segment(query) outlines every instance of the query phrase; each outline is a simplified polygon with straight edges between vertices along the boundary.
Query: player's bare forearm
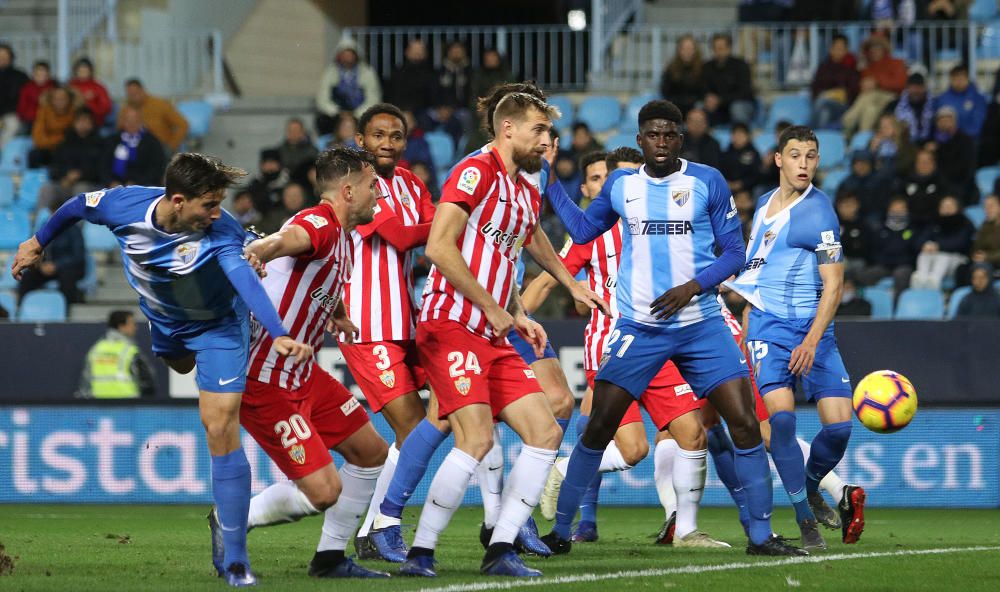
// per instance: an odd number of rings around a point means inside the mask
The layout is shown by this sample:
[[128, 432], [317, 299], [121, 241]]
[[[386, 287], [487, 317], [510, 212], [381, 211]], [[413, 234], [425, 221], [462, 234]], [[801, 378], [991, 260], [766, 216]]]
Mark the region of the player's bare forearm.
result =
[[464, 297], [484, 311], [500, 309], [499, 305], [477, 280], [462, 255], [457, 245], [458, 237], [466, 226], [468, 215], [462, 207], [452, 203], [441, 203], [432, 223], [425, 254], [444, 276]]
[[43, 248], [36, 237], [33, 236], [20, 244], [14, 258], [11, 268], [12, 275], [16, 280], [20, 280], [25, 269], [33, 267], [41, 260], [43, 253]]
[[521, 301], [524, 308], [529, 314], [537, 310], [548, 297], [553, 287], [557, 286], [557, 281], [552, 275], [547, 272], [543, 272], [530, 283], [521, 295]]
[[312, 241], [307, 231], [300, 226], [293, 224], [289, 224], [277, 232], [252, 242], [245, 249], [248, 259], [251, 255], [259, 259], [261, 263], [266, 263], [278, 258], [288, 256], [296, 256], [309, 252], [312, 248]]
[[571, 290], [576, 286], [576, 281], [565, 267], [545, 233], [537, 228], [532, 236], [532, 241], [525, 247], [537, 263], [557, 281]]
[[816, 316], [803, 342], [812, 345], [818, 344], [823, 335], [832, 322], [842, 297], [843, 286], [844, 268], [841, 263], [827, 264], [819, 266], [820, 275], [823, 282], [823, 288]]

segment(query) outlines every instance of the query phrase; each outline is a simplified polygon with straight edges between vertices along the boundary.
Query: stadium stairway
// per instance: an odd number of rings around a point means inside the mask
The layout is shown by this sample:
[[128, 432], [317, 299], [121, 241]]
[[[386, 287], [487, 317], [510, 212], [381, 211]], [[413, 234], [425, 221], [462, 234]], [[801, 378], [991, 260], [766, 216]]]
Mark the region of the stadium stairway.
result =
[[737, 13], [740, 0], [704, 0], [694, 3], [689, 0], [653, 0], [644, 7], [643, 20], [648, 23], [682, 23], [694, 26], [724, 26], [737, 20]]
[[244, 168], [251, 175], [256, 173], [260, 149], [278, 145], [283, 139], [285, 122], [289, 117], [300, 116], [308, 128], [312, 127], [311, 97], [245, 97], [234, 99], [230, 109], [215, 114], [210, 132], [203, 140], [202, 151], [218, 157], [226, 163]]

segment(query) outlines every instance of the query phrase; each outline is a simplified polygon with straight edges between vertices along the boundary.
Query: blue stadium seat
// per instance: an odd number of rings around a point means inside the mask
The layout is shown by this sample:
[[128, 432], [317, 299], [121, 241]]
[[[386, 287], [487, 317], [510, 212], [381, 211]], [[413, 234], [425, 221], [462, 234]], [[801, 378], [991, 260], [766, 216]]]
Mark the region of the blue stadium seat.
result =
[[957, 288], [952, 292], [948, 302], [947, 311], [947, 319], [952, 319], [956, 317], [959, 305], [962, 299], [972, 291], [971, 286], [964, 286]]
[[985, 220], [985, 213], [983, 207], [979, 205], [965, 207], [964, 212], [965, 216], [974, 224], [977, 229], [982, 225]]
[[42, 289], [27, 293], [22, 300], [17, 319], [23, 322], [62, 322], [66, 320], [66, 300], [62, 293], [57, 290]]
[[783, 95], [775, 98], [771, 105], [766, 125], [765, 126], [765, 131], [772, 132], [776, 124], [780, 121], [784, 120], [799, 125], [808, 125], [811, 117], [811, 104], [809, 98], [803, 95]]
[[981, 198], [993, 193], [993, 187], [998, 177], [1000, 177], [1000, 166], [989, 166], [978, 169], [975, 176], [977, 185], [979, 189]]
[[17, 310], [16, 299], [13, 293], [5, 291], [0, 293], [0, 307], [6, 310], [10, 319], [15, 319]]
[[979, 36], [980, 44], [976, 49], [977, 57], [981, 59], [996, 59], [1000, 58], [1000, 20], [995, 20], [983, 27]]
[[919, 320], [940, 320], [944, 315], [944, 299], [940, 290], [917, 289], [911, 288], [903, 291], [897, 304], [894, 318], [898, 319]]
[[850, 143], [849, 150], [852, 152], [856, 150], [866, 150], [869, 148], [869, 144], [873, 136], [873, 132], [869, 130], [867, 131], [859, 131], [853, 136]]
[[82, 228], [84, 237], [84, 242], [88, 252], [114, 252], [119, 249], [119, 245], [113, 233], [107, 228], [101, 225], [85, 223]]
[[872, 319], [878, 319], [882, 320], [891, 319], [893, 315], [893, 293], [891, 288], [886, 288], [874, 286], [863, 289], [863, 296], [872, 304]]
[[998, 13], [998, 4], [996, 0], [975, 0], [968, 10], [968, 16], [969, 20], [979, 22], [986, 22], [995, 18]]
[[11, 139], [3, 148], [2, 153], [0, 153], [0, 170], [6, 171], [21, 170], [27, 167], [27, 155], [32, 147], [32, 141], [30, 137], [20, 136]]
[[14, 203], [15, 193], [14, 183], [12, 177], [8, 174], [0, 173], [0, 208], [10, 207]]
[[849, 174], [849, 170], [845, 168], [828, 169], [823, 171], [819, 185], [828, 196], [835, 199], [838, 187]]
[[558, 122], [563, 125], [570, 124], [574, 121], [575, 113], [575, 108], [573, 103], [569, 97], [565, 95], [553, 95], [548, 97], [547, 101], [549, 105], [557, 107], [561, 111], [562, 115]]
[[877, 281], [875, 285], [880, 287], [889, 289], [893, 288], [895, 282], [893, 276], [886, 276]]
[[85, 257], [85, 271], [84, 275], [77, 283], [77, 288], [87, 296], [93, 296], [98, 286], [98, 279], [96, 269], [96, 262], [92, 254], [88, 252]]
[[604, 143], [605, 148], [609, 151], [621, 147], [628, 147], [637, 148], [636, 134], [619, 133], [610, 136]]
[[31, 227], [27, 213], [19, 210], [8, 209], [4, 210], [0, 210], [0, 250], [15, 250], [21, 242], [29, 238], [31, 231]]
[[27, 169], [22, 176], [21, 183], [18, 194], [17, 205], [20, 208], [29, 211], [33, 210], [37, 204], [40, 190], [49, 180], [47, 169]]
[[327, 146], [333, 138], [333, 134], [325, 134], [319, 136], [315, 138], [314, 143], [317, 149], [321, 151], [326, 149]]
[[638, 113], [643, 106], [650, 101], [659, 98], [658, 93], [642, 93], [629, 98], [622, 113], [621, 120], [619, 124], [620, 131], [625, 131], [638, 132]]
[[44, 209], [39, 210], [34, 219], [32, 227], [32, 231], [36, 233], [40, 230], [45, 223], [51, 216], [51, 212], [46, 208], [42, 208]]
[[598, 95], [586, 98], [579, 106], [576, 119], [585, 123], [596, 133], [608, 131], [617, 125], [621, 118], [621, 106], [617, 98], [610, 96]]
[[764, 158], [769, 150], [775, 148], [776, 144], [773, 133], [767, 132], [757, 134], [753, 138], [752, 143], [754, 147], [761, 156], [761, 158]]
[[727, 150], [731, 142], [731, 130], [727, 128], [714, 128], [711, 133], [711, 134], [718, 142], [723, 151]]
[[188, 121], [189, 127], [188, 137], [203, 138], [209, 133], [214, 112], [212, 106], [205, 101], [197, 101], [184, 101], [177, 105], [177, 109], [185, 118]]
[[841, 132], [832, 130], [819, 130], [815, 132], [819, 142], [820, 154], [820, 166], [824, 169], [828, 169], [837, 167], [843, 164], [846, 158], [846, 149], [843, 135]]
[[451, 136], [443, 132], [435, 131], [425, 133], [424, 137], [428, 144], [434, 164], [439, 170], [448, 170], [452, 165], [455, 157], [454, 153], [455, 149], [453, 140]]

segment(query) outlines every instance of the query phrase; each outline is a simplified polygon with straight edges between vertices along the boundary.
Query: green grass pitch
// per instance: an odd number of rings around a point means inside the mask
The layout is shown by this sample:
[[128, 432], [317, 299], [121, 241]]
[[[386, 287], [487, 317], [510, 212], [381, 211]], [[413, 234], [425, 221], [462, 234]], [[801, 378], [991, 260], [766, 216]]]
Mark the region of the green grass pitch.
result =
[[[316, 517], [295, 524], [255, 530], [249, 536], [252, 562], [263, 590], [380, 590], [547, 589], [596, 591], [629, 589], [656, 590], [818, 590], [962, 590], [1000, 590], [1000, 512], [993, 510], [925, 510], [868, 508], [866, 531], [858, 545], [841, 545], [838, 532], [823, 531], [830, 549], [798, 564], [779, 558], [747, 558], [744, 541], [733, 508], [703, 508], [699, 521], [702, 529], [735, 545], [731, 550], [682, 550], [652, 545], [652, 538], [662, 522], [662, 512], [654, 508], [602, 508], [600, 514], [600, 542], [576, 545], [570, 555], [548, 559], [530, 558], [528, 563], [545, 571], [545, 579], [532, 581], [481, 577], [477, 571], [483, 554], [477, 538], [481, 509], [462, 508], [439, 542], [439, 579], [394, 579], [387, 581], [317, 580], [305, 574], [319, 535], [321, 519]], [[0, 590], [31, 591], [223, 590], [225, 583], [212, 575], [205, 507], [185, 506], [47, 505], [1, 505], [0, 510], [0, 542], [14, 563], [13, 572], [0, 577]], [[778, 510], [775, 515], [775, 529], [790, 536], [797, 534], [790, 510]], [[418, 508], [408, 509], [403, 523], [415, 524]], [[366, 562], [370, 566], [394, 571], [394, 565]], [[540, 528], [547, 533], [548, 524], [540, 520]]]

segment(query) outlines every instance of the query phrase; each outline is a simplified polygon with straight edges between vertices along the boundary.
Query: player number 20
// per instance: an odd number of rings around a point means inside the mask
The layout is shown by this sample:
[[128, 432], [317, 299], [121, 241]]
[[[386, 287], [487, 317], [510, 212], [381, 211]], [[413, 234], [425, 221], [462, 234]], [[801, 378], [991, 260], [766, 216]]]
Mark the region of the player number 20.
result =
[[610, 353], [614, 349], [613, 347], [620, 339], [621, 344], [617, 351], [613, 354], [621, 359], [634, 340], [634, 335], [622, 335], [620, 330], [616, 330], [612, 332], [606, 347]]
[[[305, 440], [311, 436], [311, 431], [308, 425], [302, 416], [298, 414], [293, 414], [288, 419], [277, 422], [274, 427], [274, 432], [280, 434], [282, 446], [288, 448], [298, 443], [299, 439]], [[295, 437], [291, 436], [294, 432]]]
[[481, 369], [476, 355], [472, 352], [465, 353], [458, 351], [453, 351], [448, 354], [447, 358], [450, 363], [449, 372], [451, 377], [455, 377], [464, 376], [467, 371], [477, 375], [481, 374]]

